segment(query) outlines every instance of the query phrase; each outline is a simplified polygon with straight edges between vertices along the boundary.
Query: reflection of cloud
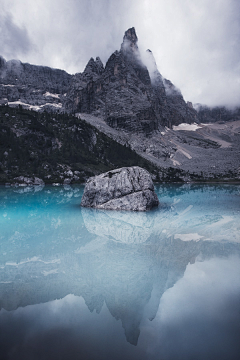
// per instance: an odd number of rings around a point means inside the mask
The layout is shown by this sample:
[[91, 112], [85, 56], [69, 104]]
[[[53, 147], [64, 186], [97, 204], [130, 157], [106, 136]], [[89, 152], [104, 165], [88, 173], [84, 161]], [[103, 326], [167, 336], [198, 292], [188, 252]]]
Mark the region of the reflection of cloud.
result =
[[[161, 300], [160, 307], [155, 319], [152, 323], [145, 323], [145, 330], [143, 327], [143, 336], [147, 336], [149, 329], [152, 335], [149, 347], [154, 354], [158, 354], [159, 358], [168, 359], [197, 359], [201, 360], [210, 359], [217, 359], [221, 360], [230, 359], [237, 360], [239, 356], [240, 317], [239, 310], [239, 299], [240, 293], [239, 289], [240, 269], [240, 264], [239, 257], [231, 257], [226, 259], [214, 258], [208, 261], [200, 262], [187, 266], [184, 276], [172, 288], [165, 292]], [[153, 356], [152, 359], [158, 358]]]
[[0, 354], [1, 359], [8, 359], [10, 352], [12, 360], [39, 359], [50, 360], [61, 359], [65, 360], [94, 359], [111, 359], [122, 360], [124, 353], [126, 359], [136, 360], [145, 359], [141, 351], [137, 347], [131, 346], [125, 340], [120, 321], [115, 320], [110, 314], [105, 303], [103, 306], [100, 314], [89, 312], [83, 298], [72, 295], [68, 295], [62, 299], [23, 308], [20, 308], [13, 312], [0, 312], [0, 334], [5, 336], [0, 336]]
[[0, 45], [1, 53], [8, 57], [18, 57], [30, 52], [32, 49], [32, 45], [27, 29], [19, 26], [14, 23], [13, 18], [9, 12], [5, 12], [1, 10], [0, 19], [0, 32], [1, 30]]
[[[121, 325], [110, 313], [109, 308], [113, 312], [113, 305], [110, 300], [115, 301], [120, 310], [119, 314], [128, 317], [130, 308], [134, 313], [136, 306], [134, 301], [130, 304], [123, 303], [121, 298], [111, 293], [109, 298], [104, 302], [99, 313], [88, 309], [83, 297], [68, 295], [61, 299], [22, 308], [10, 312], [0, 311], [0, 341], [1, 357], [7, 359], [10, 352], [13, 359], [43, 358], [47, 360], [58, 359], [116, 359], [141, 360], [150, 359], [154, 360], [165, 359], [196, 359], [203, 360], [207, 359], [232, 360], [238, 359], [239, 349], [240, 320], [239, 315], [239, 289], [240, 267], [239, 258], [215, 259], [188, 265], [183, 277], [164, 293], [159, 306], [159, 300], [158, 287], [156, 281], [152, 292], [150, 300], [145, 308], [147, 315], [143, 318], [139, 328], [141, 332], [137, 346], [132, 346], [126, 342]], [[147, 320], [151, 315], [153, 308], [159, 308], [157, 315], [152, 321]], [[92, 303], [98, 298], [96, 296], [92, 298]], [[96, 284], [91, 284], [94, 289]], [[91, 301], [87, 304], [90, 308]]]

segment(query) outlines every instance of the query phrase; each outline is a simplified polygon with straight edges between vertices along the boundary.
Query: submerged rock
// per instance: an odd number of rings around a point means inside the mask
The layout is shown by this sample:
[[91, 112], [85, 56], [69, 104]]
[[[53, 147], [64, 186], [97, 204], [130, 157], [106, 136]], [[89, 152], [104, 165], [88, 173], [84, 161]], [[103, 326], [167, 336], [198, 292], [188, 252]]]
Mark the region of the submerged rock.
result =
[[137, 166], [125, 167], [107, 172], [91, 178], [87, 181], [81, 203], [81, 206], [86, 207], [91, 207], [100, 209], [115, 210], [121, 210], [144, 211], [149, 210], [155, 206], [158, 206], [159, 202], [156, 193], [155, 194], [153, 183], [150, 174], [145, 170]]

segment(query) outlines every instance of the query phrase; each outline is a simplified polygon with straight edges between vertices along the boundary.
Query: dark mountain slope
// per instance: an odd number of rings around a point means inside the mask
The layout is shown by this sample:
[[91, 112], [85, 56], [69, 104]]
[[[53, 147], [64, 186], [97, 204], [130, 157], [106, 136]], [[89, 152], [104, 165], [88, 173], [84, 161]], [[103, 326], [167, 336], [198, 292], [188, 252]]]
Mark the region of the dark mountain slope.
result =
[[21, 176], [30, 177], [35, 176], [43, 179], [45, 183], [59, 182], [66, 183], [83, 182], [90, 176], [119, 167], [126, 166], [138, 165], [147, 169], [153, 173], [157, 174], [157, 168], [148, 161], [137, 155], [135, 151], [126, 146], [122, 145], [111, 139], [83, 120], [77, 118], [66, 114], [50, 114], [46, 112], [40, 113], [19, 108], [14, 109], [3, 105], [0, 109], [0, 183], [10, 182], [14, 182], [14, 178]]

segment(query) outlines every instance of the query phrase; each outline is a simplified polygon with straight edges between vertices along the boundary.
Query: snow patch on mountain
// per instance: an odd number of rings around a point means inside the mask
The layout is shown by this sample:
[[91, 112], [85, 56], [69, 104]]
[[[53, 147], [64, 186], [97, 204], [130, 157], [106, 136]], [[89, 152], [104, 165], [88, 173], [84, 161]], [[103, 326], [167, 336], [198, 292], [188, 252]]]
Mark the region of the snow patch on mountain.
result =
[[49, 97], [58, 98], [59, 99], [60, 94], [55, 94], [48, 92], [47, 92], [42, 96]]
[[25, 109], [37, 111], [41, 111], [42, 110], [46, 107], [51, 107], [57, 109], [61, 109], [62, 107], [62, 103], [46, 103], [42, 105], [36, 106], [38, 105], [33, 105], [25, 103], [19, 100], [18, 101], [10, 102], [8, 102], [8, 105], [11, 107], [18, 107], [19, 105], [23, 107]]
[[173, 130], [176, 131], [182, 130], [187, 131], [195, 131], [203, 126], [200, 124], [193, 123], [193, 124], [182, 123], [176, 126], [173, 126]]

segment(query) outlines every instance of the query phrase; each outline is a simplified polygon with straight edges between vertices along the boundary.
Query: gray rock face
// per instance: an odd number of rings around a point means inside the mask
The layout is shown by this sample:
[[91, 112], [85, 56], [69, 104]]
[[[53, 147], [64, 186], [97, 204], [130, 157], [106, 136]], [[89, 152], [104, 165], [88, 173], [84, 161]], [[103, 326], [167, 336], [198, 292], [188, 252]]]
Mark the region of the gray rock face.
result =
[[150, 209], [159, 204], [158, 198], [154, 190], [153, 182], [149, 173], [140, 167], [135, 166], [133, 167], [126, 167], [107, 172], [91, 178], [87, 181], [81, 203], [81, 206], [86, 207], [90, 207], [109, 210], [145, 211]]
[[197, 113], [193, 108], [188, 106], [184, 100], [180, 91], [168, 80], [164, 79], [158, 70], [153, 56], [150, 50], [147, 51], [149, 59], [148, 69], [142, 61], [140, 53], [137, 45], [138, 39], [134, 28], [126, 30], [120, 50], [114, 52], [109, 58], [104, 68], [98, 65], [97, 60], [91, 59], [83, 73], [75, 75], [72, 84], [71, 94], [67, 98], [71, 99], [67, 105], [71, 111], [83, 113], [89, 113], [103, 117], [107, 124], [113, 128], [122, 129], [128, 132], [142, 133], [148, 135], [164, 126], [172, 127], [183, 122], [187, 123], [198, 122]]
[[32, 65], [15, 60], [6, 61], [0, 55], [0, 99], [5, 101], [11, 106], [17, 105], [22, 105], [24, 108], [31, 109], [38, 111], [59, 111], [57, 112], [65, 111], [65, 104], [71, 81], [72, 76], [65, 71], [44, 66], [40, 66]]
[[123, 129], [129, 133], [142, 133], [146, 135], [152, 134], [155, 130], [163, 130], [164, 126], [172, 127], [183, 122], [187, 123], [198, 122], [197, 113], [193, 108], [188, 106], [184, 100], [180, 91], [168, 80], [164, 79], [158, 70], [152, 54], [148, 49], [148, 54], [152, 61], [147, 68], [142, 61], [137, 44], [138, 40], [134, 27], [125, 32], [120, 50], [112, 54], [104, 67], [99, 57], [90, 59], [83, 73], [71, 75], [64, 71], [43, 66], [36, 66], [22, 63], [17, 60], [6, 61], [0, 55], [0, 101], [7, 103], [11, 106], [18, 106], [39, 111], [87, 113], [102, 117], [109, 126], [118, 129]]

